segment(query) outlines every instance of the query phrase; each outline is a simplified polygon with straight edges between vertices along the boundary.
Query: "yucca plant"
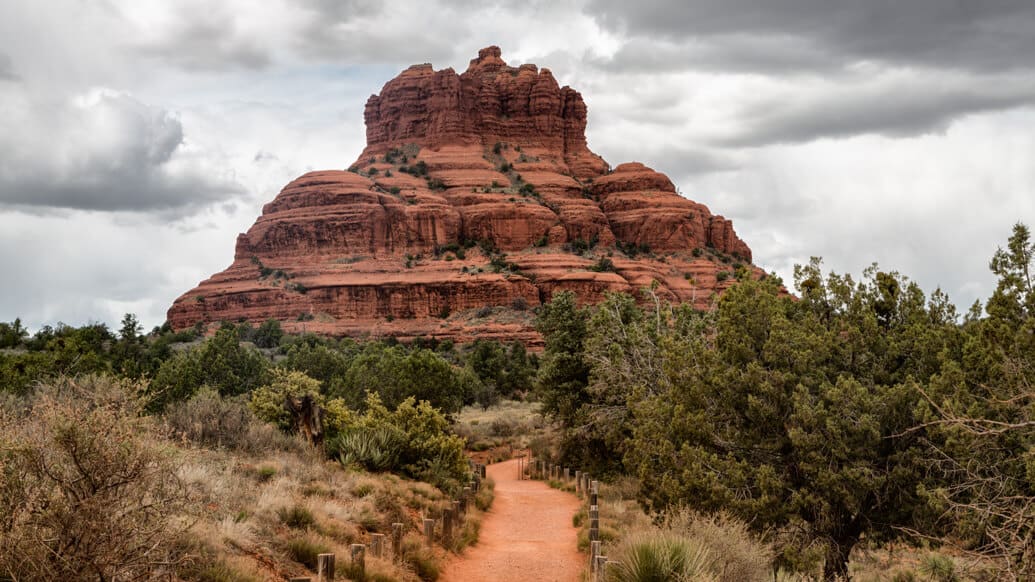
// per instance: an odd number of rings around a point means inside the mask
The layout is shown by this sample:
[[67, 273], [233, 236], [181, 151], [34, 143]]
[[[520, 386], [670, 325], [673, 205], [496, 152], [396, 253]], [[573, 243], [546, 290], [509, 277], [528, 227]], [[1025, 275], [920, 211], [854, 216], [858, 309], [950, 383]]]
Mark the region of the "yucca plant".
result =
[[338, 458], [343, 465], [350, 466], [361, 466], [370, 471], [385, 471], [394, 469], [398, 467], [401, 454], [404, 448], [404, 440], [400, 432], [391, 427], [384, 426], [371, 428], [356, 428], [343, 433], [336, 438], [334, 442], [329, 445], [336, 453]]
[[608, 568], [608, 582], [710, 582], [715, 579], [709, 568], [713, 560], [707, 548], [695, 539], [670, 532], [653, 532], [633, 535], [623, 541], [611, 558], [618, 562]]

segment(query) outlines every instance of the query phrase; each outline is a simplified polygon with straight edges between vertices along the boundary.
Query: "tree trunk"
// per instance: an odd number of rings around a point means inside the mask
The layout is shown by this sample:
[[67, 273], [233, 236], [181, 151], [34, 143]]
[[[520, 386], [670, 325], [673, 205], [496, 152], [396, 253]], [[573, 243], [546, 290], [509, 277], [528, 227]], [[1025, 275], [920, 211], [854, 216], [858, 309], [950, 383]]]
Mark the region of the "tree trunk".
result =
[[828, 545], [825, 556], [823, 575], [824, 582], [843, 581], [849, 581], [848, 568], [849, 556], [854, 546], [857, 542], [859, 538], [848, 538], [850, 539], [831, 540]]

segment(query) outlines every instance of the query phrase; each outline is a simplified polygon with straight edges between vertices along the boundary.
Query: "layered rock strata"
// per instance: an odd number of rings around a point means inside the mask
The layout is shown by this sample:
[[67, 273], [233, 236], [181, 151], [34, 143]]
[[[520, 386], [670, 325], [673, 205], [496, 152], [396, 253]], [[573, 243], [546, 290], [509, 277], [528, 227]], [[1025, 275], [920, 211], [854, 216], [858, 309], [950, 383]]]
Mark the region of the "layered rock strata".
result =
[[640, 163], [626, 163], [613, 168], [588, 148], [585, 137], [586, 105], [577, 90], [559, 86], [550, 71], [533, 65], [507, 66], [496, 47], [488, 47], [461, 74], [424, 65], [411, 66], [368, 100], [365, 110], [367, 147], [349, 170], [310, 172], [288, 184], [237, 242], [233, 264], [179, 297], [167, 313], [174, 329], [224, 321], [280, 319], [289, 330], [352, 336], [447, 339], [465, 343], [478, 337], [522, 341], [534, 346], [541, 341], [531, 325], [531, 310], [560, 290], [573, 290], [583, 302], [598, 302], [608, 290], [635, 293], [650, 286], [660, 298], [707, 308], [715, 295], [733, 283], [738, 266], [760, 275], [751, 264], [751, 250], [736, 234], [730, 221], [679, 195], [669, 178]]

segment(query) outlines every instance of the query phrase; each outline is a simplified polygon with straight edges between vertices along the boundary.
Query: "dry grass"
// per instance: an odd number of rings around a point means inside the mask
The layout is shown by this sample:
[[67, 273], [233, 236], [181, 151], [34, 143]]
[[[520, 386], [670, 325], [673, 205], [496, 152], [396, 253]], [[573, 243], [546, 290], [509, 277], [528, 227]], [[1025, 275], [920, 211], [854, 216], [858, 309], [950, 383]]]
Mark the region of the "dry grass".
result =
[[538, 411], [539, 403], [508, 400], [504, 400], [497, 405], [485, 410], [477, 406], [465, 408], [455, 416], [454, 431], [467, 440], [467, 449], [480, 454], [475, 455], [480, 461], [489, 463], [509, 459], [515, 451], [528, 449], [536, 439], [540, 439], [551, 430], [546, 421]]

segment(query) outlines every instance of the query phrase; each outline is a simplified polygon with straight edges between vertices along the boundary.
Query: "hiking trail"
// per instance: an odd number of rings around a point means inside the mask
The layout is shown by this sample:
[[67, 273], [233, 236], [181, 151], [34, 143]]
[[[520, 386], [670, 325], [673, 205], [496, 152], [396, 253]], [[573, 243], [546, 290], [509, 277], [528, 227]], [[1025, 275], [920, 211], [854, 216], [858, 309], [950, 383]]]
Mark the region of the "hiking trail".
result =
[[495, 481], [495, 498], [489, 511], [484, 515], [478, 542], [458, 556], [451, 557], [445, 567], [439, 582], [577, 582], [584, 565], [583, 555], [577, 551], [577, 530], [572, 523], [572, 518], [581, 505], [575, 495], [551, 488], [541, 481], [519, 479], [519, 459], [514, 459], [487, 466], [487, 475]]

